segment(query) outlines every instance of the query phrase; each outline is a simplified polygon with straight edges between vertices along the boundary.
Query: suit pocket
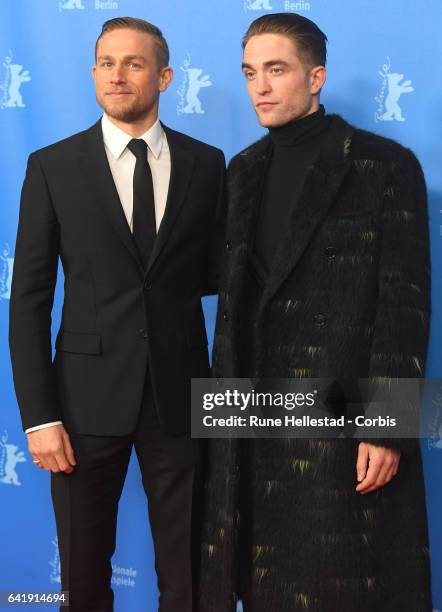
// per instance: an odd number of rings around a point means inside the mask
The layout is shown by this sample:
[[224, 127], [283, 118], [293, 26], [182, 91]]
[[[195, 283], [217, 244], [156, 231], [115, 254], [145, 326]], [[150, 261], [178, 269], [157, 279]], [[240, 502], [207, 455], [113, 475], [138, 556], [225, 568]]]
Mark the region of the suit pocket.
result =
[[58, 351], [83, 354], [98, 355], [102, 353], [101, 336], [100, 334], [85, 333], [81, 333], [66, 331], [63, 330], [58, 333], [55, 346]]

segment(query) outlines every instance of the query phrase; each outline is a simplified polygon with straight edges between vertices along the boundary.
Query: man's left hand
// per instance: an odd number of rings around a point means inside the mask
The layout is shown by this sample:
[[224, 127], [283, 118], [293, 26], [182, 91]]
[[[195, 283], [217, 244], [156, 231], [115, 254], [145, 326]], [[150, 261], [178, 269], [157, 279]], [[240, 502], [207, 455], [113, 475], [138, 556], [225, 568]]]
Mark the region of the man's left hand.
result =
[[357, 479], [359, 483], [356, 488], [356, 491], [362, 494], [366, 494], [384, 486], [391, 480], [398, 470], [400, 458], [400, 452], [389, 448], [377, 446], [367, 443], [361, 442], [358, 448], [358, 456], [356, 468], [357, 472]]

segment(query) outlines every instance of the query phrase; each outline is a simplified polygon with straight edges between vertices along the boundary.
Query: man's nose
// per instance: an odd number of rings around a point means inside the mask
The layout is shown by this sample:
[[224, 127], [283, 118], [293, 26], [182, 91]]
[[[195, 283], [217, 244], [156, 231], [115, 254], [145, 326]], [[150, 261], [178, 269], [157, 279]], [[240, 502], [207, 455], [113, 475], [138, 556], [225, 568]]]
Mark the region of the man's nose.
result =
[[119, 83], [124, 82], [126, 81], [124, 67], [120, 65], [115, 65], [112, 71], [111, 76], [111, 82], [114, 83]]
[[266, 74], [262, 74], [258, 75], [257, 74], [255, 84], [256, 82], [256, 90], [257, 94], [262, 95], [268, 93], [271, 89], [270, 81], [269, 80]]

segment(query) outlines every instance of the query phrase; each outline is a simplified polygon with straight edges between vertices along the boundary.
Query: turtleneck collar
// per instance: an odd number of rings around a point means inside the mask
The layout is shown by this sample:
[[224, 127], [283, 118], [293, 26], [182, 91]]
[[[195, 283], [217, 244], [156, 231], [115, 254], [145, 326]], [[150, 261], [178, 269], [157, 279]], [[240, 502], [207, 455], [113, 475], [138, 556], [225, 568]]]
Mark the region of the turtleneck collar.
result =
[[300, 119], [297, 119], [284, 125], [273, 128], [269, 128], [269, 134], [272, 144], [276, 147], [289, 147], [296, 146], [305, 142], [325, 131], [329, 124], [329, 119], [325, 114], [325, 109], [323, 105], [320, 105], [319, 110]]

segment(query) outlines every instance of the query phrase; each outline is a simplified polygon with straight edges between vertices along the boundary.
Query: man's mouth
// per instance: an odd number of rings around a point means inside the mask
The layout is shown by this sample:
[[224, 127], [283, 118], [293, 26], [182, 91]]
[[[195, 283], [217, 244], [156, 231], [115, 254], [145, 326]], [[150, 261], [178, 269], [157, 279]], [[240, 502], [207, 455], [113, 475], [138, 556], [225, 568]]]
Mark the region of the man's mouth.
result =
[[264, 109], [269, 108], [276, 105], [276, 103], [265, 101], [267, 102], [260, 102], [256, 104], [256, 108]]

